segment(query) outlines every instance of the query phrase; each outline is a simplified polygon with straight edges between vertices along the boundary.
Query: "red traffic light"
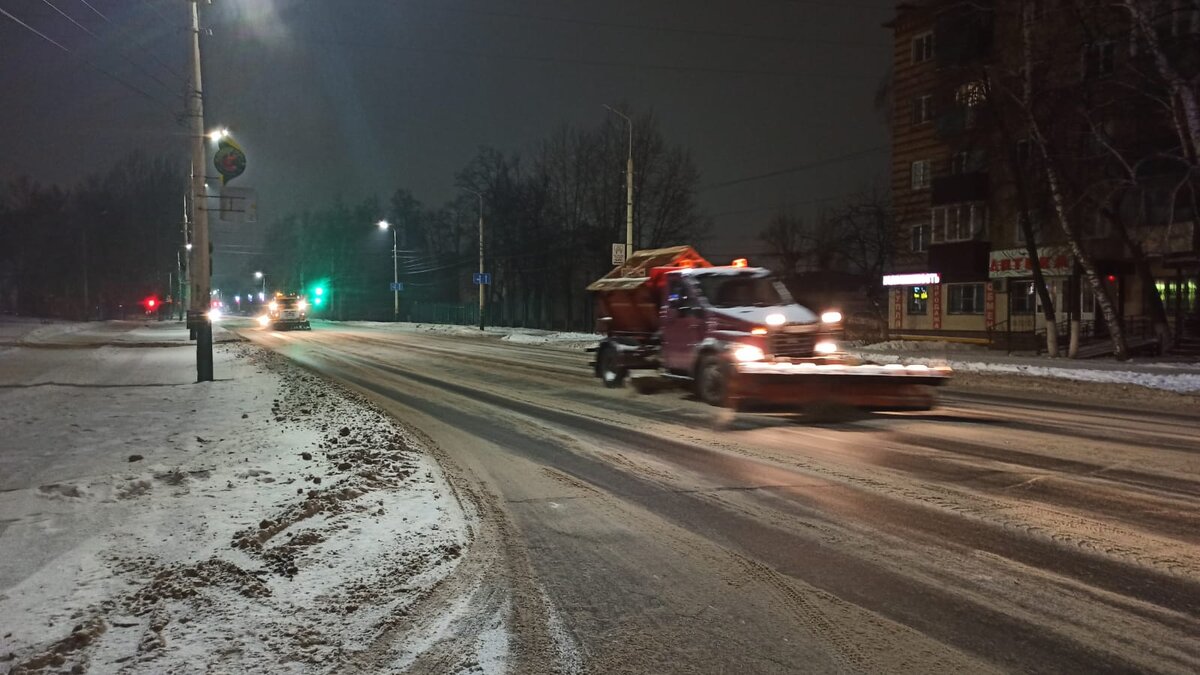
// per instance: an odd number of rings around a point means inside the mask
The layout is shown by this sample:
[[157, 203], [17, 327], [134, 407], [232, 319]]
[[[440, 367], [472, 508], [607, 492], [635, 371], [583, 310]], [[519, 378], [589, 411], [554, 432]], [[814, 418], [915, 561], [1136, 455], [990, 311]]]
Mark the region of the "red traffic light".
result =
[[145, 299], [144, 302], [145, 307], [149, 310], [153, 310], [158, 304], [158, 299], [152, 296]]

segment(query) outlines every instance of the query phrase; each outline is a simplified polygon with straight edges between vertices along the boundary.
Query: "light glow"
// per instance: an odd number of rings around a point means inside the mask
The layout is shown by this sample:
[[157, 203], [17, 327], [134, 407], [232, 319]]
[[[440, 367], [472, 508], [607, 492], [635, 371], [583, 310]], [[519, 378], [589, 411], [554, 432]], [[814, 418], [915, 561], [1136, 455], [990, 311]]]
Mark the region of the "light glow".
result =
[[831, 341], [825, 341], [819, 342], [814, 346], [814, 352], [818, 354], [828, 355], [837, 352], [838, 348], [836, 343]]
[[769, 326], [780, 326], [786, 323], [786, 318], [783, 314], [777, 313], [766, 316], [765, 321]]
[[918, 273], [916, 274], [902, 274], [884, 275], [882, 282], [883, 286], [935, 285], [941, 282], [939, 273]]
[[768, 329], [764, 327], [754, 327], [750, 332], [754, 335], [768, 335]]
[[299, 311], [303, 312], [307, 310], [308, 304], [306, 300], [300, 299], [297, 304]]
[[379, 220], [376, 225], [382, 230], [386, 230], [390, 228], [390, 223], [386, 220]]
[[739, 258], [732, 261], [732, 266], [738, 268], [743, 268], [748, 267], [748, 260], [745, 258]]
[[734, 350], [733, 355], [736, 360], [740, 362], [762, 361], [765, 357], [763, 350], [756, 346], [750, 345], [741, 345]]
[[844, 316], [838, 311], [828, 311], [823, 313], [820, 318], [822, 323], [832, 324], [841, 322]]
[[257, 321], [261, 327], [267, 327], [270, 323], [270, 316], [264, 314], [257, 317]]
[[214, 307], [209, 310], [208, 314], [208, 318], [211, 322], [215, 322], [221, 319], [222, 313], [220, 309], [216, 307]]
[[275, 301], [271, 301], [268, 306], [269, 310], [273, 312], [277, 310], [278, 309], [278, 305]]

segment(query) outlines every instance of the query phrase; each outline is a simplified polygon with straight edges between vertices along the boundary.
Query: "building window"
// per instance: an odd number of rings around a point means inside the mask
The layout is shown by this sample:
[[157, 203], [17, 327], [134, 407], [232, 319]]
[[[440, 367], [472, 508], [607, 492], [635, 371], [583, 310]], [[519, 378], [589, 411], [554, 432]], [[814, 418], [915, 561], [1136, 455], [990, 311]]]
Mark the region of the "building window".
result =
[[1019, 139], [1016, 143], [1016, 151], [1018, 163], [1022, 167], [1026, 167], [1030, 166], [1033, 156], [1033, 147], [1031, 139]]
[[928, 188], [931, 182], [931, 164], [929, 160], [920, 160], [912, 163], [911, 168], [911, 181], [912, 189], [916, 190]]
[[914, 98], [913, 103], [913, 124], [918, 125], [932, 122], [933, 118], [933, 99], [931, 95], [925, 95]]
[[912, 59], [913, 63], [922, 63], [931, 60], [934, 55], [934, 36], [932, 32], [927, 32], [918, 35], [912, 39]]
[[972, 284], [953, 284], [948, 286], [948, 296], [949, 302], [947, 310], [949, 314], [984, 314], [984, 284], [980, 283]]
[[1116, 46], [1114, 42], [1108, 41], [1090, 43], [1084, 47], [1083, 60], [1083, 75], [1085, 79], [1090, 79], [1110, 75], [1115, 72], [1115, 58]]
[[1036, 309], [1036, 298], [1034, 284], [1032, 281], [1011, 282], [1009, 289], [1010, 313], [1016, 315], [1030, 315], [1034, 313]]
[[907, 315], [918, 315], [922, 316], [928, 314], [928, 288], [925, 286], [912, 286], [907, 288]]
[[972, 81], [964, 83], [957, 88], [955, 94], [956, 103], [972, 108], [981, 106], [987, 100], [987, 92], [986, 87], [982, 81]]
[[[1032, 210], [1029, 214], [1031, 228], [1033, 232], [1035, 244], [1042, 240], [1042, 231], [1041, 214]], [[1020, 245], [1024, 245], [1028, 243], [1025, 236], [1025, 231], [1020, 222], [1018, 213], [1018, 219], [1015, 225], [1015, 234], [1014, 239], [1016, 244]]]
[[978, 202], [940, 206], [932, 208], [932, 218], [931, 239], [932, 243], [968, 241], [987, 234], [987, 209], [986, 204]]
[[930, 242], [930, 225], [927, 223], [912, 226], [911, 243], [911, 250], [914, 252], [924, 252], [928, 250], [928, 246]]
[[1100, 239], [1109, 237], [1112, 233], [1112, 224], [1110, 219], [1101, 212], [1097, 211], [1092, 219], [1084, 218], [1082, 232], [1085, 239]]

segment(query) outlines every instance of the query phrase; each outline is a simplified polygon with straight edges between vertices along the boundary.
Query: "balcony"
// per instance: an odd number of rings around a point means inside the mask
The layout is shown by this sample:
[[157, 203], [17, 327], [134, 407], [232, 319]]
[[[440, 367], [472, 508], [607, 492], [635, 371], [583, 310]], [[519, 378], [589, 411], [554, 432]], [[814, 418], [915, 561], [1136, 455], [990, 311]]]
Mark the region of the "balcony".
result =
[[928, 255], [928, 271], [940, 273], [943, 283], [986, 281], [988, 277], [988, 271], [990, 244], [985, 241], [966, 241], [930, 245]]
[[989, 193], [989, 181], [987, 172], [977, 171], [967, 173], [955, 174], [933, 178], [931, 185], [931, 205], [936, 206], [955, 203], [987, 201]]
[[948, 140], [962, 135], [975, 128], [978, 114], [977, 109], [964, 105], [954, 105], [935, 119], [935, 133], [939, 139]]

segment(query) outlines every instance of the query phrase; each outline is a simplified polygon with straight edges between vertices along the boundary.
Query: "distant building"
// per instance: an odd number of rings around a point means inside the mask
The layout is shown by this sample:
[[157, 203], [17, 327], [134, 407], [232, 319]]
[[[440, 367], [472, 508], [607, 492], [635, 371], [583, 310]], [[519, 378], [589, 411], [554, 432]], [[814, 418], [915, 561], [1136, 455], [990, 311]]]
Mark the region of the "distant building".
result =
[[[1033, 284], [1031, 265], [1020, 220], [1013, 167], [1034, 172], [1041, 161], [1028, 141], [1028, 128], [1004, 101], [988, 99], [996, 90], [983, 84], [1019, 74], [1023, 62], [1021, 28], [1015, 2], [928, 0], [898, 3], [889, 27], [894, 33], [891, 190], [896, 228], [894, 273], [884, 279], [890, 285], [888, 323], [892, 335], [966, 340], [1025, 349], [1044, 343], [1045, 322]], [[1127, 248], [1099, 212], [1080, 217], [1082, 239], [1135, 341], [1145, 333], [1148, 293], [1159, 293], [1184, 350], [1200, 345], [1185, 338], [1200, 335], [1197, 315], [1198, 245], [1190, 206], [1172, 211], [1168, 206], [1179, 175], [1166, 170], [1159, 190], [1147, 190], [1115, 207], [1134, 227], [1150, 261], [1155, 288], [1148, 288], [1136, 275]], [[1137, 46], [1119, 20], [1086, 28], [1064, 11], [1072, 2], [1043, 0], [1033, 3], [1046, 77], [1060, 99], [1084, 94], [1104, 98], [1108, 117], [1099, 121], [1112, 144], [1132, 150], [1173, 141], [1174, 129], [1150, 122], [1130, 103], [1119, 74]], [[1057, 220], [1045, 184], [1035, 180], [1028, 198], [1038, 257], [1056, 310], [1059, 334], [1064, 334], [1069, 312], [1077, 312], [1086, 336], [1101, 338], [1107, 331], [1090, 288], [1081, 281], [1078, 267]], [[1096, 153], [1095, 172], [1104, 172], [1108, 158], [1103, 148], [1091, 148], [1081, 134], [1078, 153]], [[1189, 22], [1182, 16], [1174, 18], [1186, 31], [1200, 27], [1200, 15]], [[1190, 41], [1179, 48], [1196, 49], [1198, 44]], [[1055, 137], [1065, 145], [1076, 140]]]

